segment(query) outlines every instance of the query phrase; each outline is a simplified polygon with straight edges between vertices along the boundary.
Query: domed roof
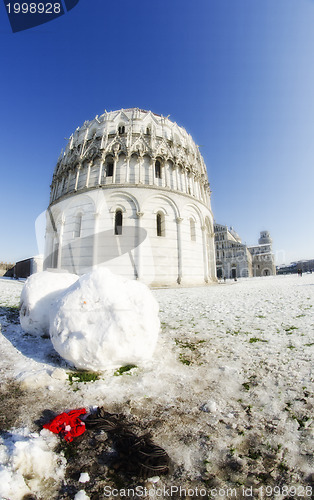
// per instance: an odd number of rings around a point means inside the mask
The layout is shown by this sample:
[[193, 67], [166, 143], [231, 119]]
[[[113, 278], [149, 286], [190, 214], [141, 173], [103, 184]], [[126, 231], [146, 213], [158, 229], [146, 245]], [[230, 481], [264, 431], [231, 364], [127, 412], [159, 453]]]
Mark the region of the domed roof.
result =
[[114, 154], [121, 150], [129, 154], [136, 153], [144, 154], [147, 152], [156, 156], [160, 156], [164, 159], [173, 158], [184, 164], [199, 165], [200, 173], [206, 174], [206, 168], [202, 157], [196, 144], [184, 128], [169, 120], [170, 118], [137, 108], [129, 108], [109, 112], [105, 111], [101, 116], [96, 116], [92, 121], [87, 121], [72, 134], [65, 149], [60, 156], [55, 170], [56, 174], [61, 165], [72, 164], [74, 160], [78, 161], [88, 159], [101, 149], [110, 151]]
[[[105, 111], [101, 116], [96, 116], [92, 121], [85, 121], [83, 125], [77, 128], [69, 139], [66, 147], [59, 157], [53, 176], [51, 194], [51, 203], [69, 192], [69, 187], [65, 187], [67, 177], [74, 171], [81, 169], [86, 170], [86, 176], [89, 180], [88, 168], [99, 166], [101, 162], [113, 162], [122, 156], [129, 159], [136, 156], [140, 162], [148, 157], [150, 163], [159, 161], [161, 167], [170, 162], [171, 168], [176, 169], [178, 166], [185, 175], [190, 176], [203, 185], [204, 189], [208, 189], [208, 183], [206, 166], [197, 146], [190, 135], [181, 127], [167, 117], [137, 108], [129, 108], [109, 112]], [[85, 186], [80, 175], [80, 183], [76, 182], [72, 187], [73, 191], [84, 189], [88, 186], [94, 188], [106, 185], [100, 172], [98, 184], [95, 179], [92, 187], [88, 181]], [[124, 184], [138, 184], [131, 176]], [[119, 183], [115, 174], [110, 185]]]

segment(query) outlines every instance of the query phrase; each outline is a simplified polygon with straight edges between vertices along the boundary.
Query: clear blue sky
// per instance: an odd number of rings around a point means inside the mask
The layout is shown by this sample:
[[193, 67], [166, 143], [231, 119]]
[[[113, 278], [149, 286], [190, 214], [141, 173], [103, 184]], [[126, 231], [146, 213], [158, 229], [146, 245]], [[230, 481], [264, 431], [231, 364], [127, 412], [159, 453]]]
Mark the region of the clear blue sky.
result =
[[314, 0], [168, 0], [132, 1], [80, 0], [79, 4], [66, 15], [33, 29], [12, 34], [3, 3], [0, 4], [0, 66], [1, 112], [0, 133], [1, 155], [0, 205], [1, 213], [0, 240], [0, 260], [13, 261], [38, 254], [34, 226], [36, 217], [48, 207], [49, 188], [55, 164], [67, 137], [85, 121], [104, 111], [130, 107], [140, 107], [164, 115], [186, 128], [199, 145], [207, 166], [212, 192], [212, 207], [216, 221], [234, 227], [247, 244], [256, 244], [260, 230], [267, 229], [271, 232], [279, 263], [314, 257], [313, 193], [314, 187]]

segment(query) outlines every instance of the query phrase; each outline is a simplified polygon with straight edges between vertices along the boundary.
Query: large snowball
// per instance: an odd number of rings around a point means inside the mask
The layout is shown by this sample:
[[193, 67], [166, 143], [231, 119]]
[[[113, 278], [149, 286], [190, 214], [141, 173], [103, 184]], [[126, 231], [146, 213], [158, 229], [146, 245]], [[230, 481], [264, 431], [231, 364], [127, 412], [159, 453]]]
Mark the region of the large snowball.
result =
[[77, 283], [66, 293], [61, 297], [55, 305], [52, 311], [50, 333], [52, 342], [57, 352], [77, 368], [95, 371], [101, 371], [108, 368], [114, 368], [128, 364], [138, 364], [151, 358], [156, 344], [160, 325], [158, 314], [159, 306], [146, 285], [115, 275], [105, 268], [101, 267], [81, 277]]
[[51, 271], [44, 271], [32, 275], [28, 278], [22, 290], [20, 302], [20, 322], [22, 327], [26, 332], [37, 335], [49, 334], [50, 321], [49, 320], [50, 310], [52, 306], [59, 297], [61, 293], [78, 280], [78, 276], [74, 274]]

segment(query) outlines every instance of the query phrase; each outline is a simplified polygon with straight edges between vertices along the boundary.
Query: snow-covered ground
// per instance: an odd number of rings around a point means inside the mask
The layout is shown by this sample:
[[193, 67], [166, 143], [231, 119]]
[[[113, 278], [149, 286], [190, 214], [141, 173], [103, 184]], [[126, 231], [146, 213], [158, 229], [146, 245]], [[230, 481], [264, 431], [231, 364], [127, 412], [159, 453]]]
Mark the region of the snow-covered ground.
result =
[[[46, 409], [59, 412], [80, 407], [105, 406], [108, 411], [122, 413], [143, 432], [151, 431], [153, 440], [167, 451], [172, 461], [170, 475], [152, 479], [150, 496], [168, 496], [171, 486], [174, 499], [179, 497], [179, 488], [190, 488], [189, 495], [228, 498], [286, 498], [289, 494], [295, 497], [311, 498], [314, 490], [314, 442], [313, 427], [314, 274], [297, 275], [246, 279], [204, 287], [153, 290], [160, 307], [161, 331], [153, 359], [141, 368], [135, 368], [120, 375], [112, 370], [102, 373], [96, 382], [69, 382], [70, 369], [53, 349], [50, 339], [25, 334], [18, 323], [16, 311], [23, 283], [0, 278], [0, 308], [1, 396], [0, 423], [2, 429], [0, 445], [0, 498], [19, 500], [30, 491], [45, 500], [56, 498], [95, 498], [95, 481], [90, 470], [78, 470], [89, 474], [91, 481], [75, 483], [66, 476], [66, 460], [62, 453], [53, 451], [59, 438], [40, 428], [36, 423]], [[104, 467], [104, 478], [98, 478], [98, 483], [106, 494], [98, 497], [123, 496], [125, 492], [111, 490], [113, 484], [107, 481]], [[59, 493], [64, 481], [71, 482], [72, 496]]]

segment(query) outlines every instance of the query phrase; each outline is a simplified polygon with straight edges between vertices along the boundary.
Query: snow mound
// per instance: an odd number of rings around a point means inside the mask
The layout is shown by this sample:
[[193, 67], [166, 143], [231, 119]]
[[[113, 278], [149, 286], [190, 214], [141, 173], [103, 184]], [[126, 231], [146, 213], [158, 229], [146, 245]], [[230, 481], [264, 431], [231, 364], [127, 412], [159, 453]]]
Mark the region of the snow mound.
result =
[[77, 492], [74, 498], [74, 500], [90, 500], [90, 497], [85, 494], [87, 493], [83, 490], [81, 490]]
[[22, 290], [20, 302], [20, 322], [23, 330], [30, 334], [41, 335], [49, 333], [49, 318], [51, 306], [57, 299], [61, 293], [78, 280], [78, 276], [74, 274], [49, 271], [44, 271], [32, 275], [28, 278]]
[[64, 477], [66, 462], [65, 458], [61, 455], [54, 453], [54, 449], [58, 443], [58, 439], [47, 430], [43, 430], [39, 433], [32, 433], [26, 428], [16, 429], [14, 433], [6, 433], [0, 439], [0, 456], [1, 460], [0, 471], [0, 498], [7, 498], [11, 500], [20, 500], [25, 495], [38, 492], [45, 489], [48, 495]]
[[157, 341], [160, 324], [158, 315], [159, 305], [146, 285], [115, 275], [105, 268], [101, 267], [83, 276], [54, 304], [51, 315], [50, 336], [55, 349], [62, 357], [73, 364], [76, 368], [85, 370], [100, 371], [110, 368], [114, 368], [129, 364], [138, 364], [151, 358]]

